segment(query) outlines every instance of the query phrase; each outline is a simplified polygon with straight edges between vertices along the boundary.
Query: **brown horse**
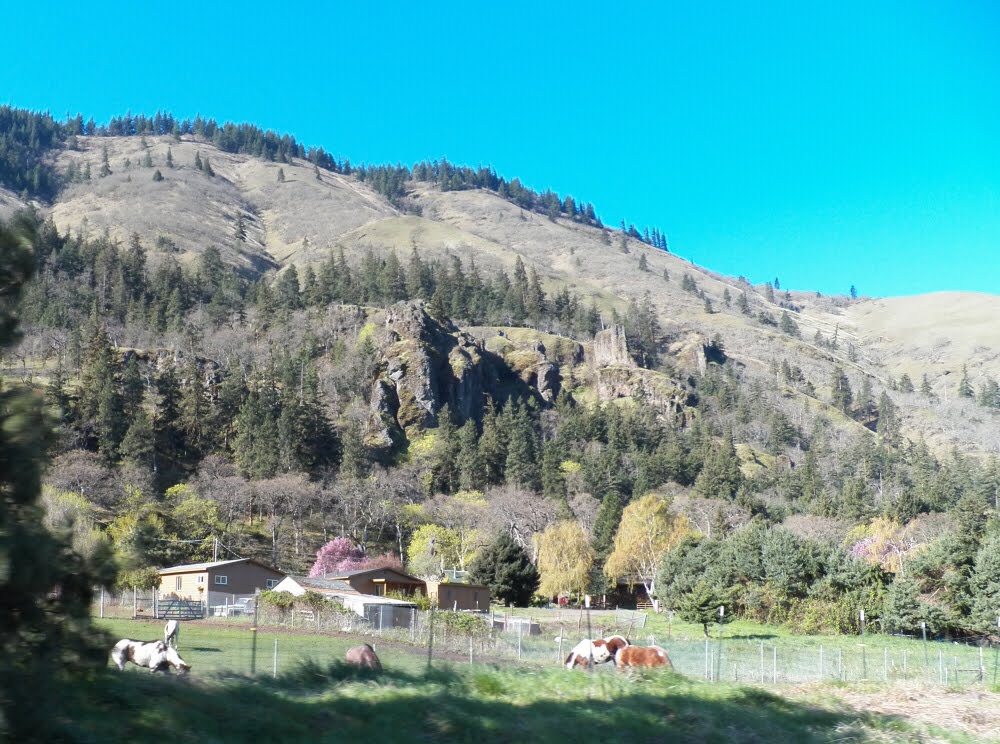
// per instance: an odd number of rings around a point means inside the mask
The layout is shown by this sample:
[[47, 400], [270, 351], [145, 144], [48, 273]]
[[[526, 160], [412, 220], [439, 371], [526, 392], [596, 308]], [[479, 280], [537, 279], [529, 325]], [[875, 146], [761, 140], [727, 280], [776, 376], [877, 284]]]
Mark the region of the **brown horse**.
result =
[[368, 669], [376, 671], [380, 671], [382, 668], [381, 664], [372, 646], [368, 644], [364, 644], [360, 646], [353, 647], [347, 651], [346, 660], [348, 663], [364, 669]]
[[615, 635], [593, 640], [586, 639], [577, 644], [570, 653], [565, 662], [567, 669], [572, 669], [578, 666], [586, 668], [590, 663], [599, 664], [615, 660], [616, 653], [621, 649], [629, 645], [629, 641], [621, 635]]
[[672, 664], [664, 649], [658, 646], [650, 646], [646, 647], [630, 645], [622, 648], [616, 653], [615, 660], [616, 666], [621, 670], [632, 667], [663, 667], [667, 669], [673, 669]]

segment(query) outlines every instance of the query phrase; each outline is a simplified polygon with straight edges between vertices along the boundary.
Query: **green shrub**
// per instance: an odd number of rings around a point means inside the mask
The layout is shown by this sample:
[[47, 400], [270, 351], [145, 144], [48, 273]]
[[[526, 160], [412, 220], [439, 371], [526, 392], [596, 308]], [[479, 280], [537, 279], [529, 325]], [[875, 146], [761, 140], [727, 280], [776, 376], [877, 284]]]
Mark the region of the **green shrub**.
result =
[[455, 633], [476, 636], [485, 635], [491, 630], [483, 618], [475, 614], [462, 612], [448, 611], [438, 611], [435, 617], [435, 622]]

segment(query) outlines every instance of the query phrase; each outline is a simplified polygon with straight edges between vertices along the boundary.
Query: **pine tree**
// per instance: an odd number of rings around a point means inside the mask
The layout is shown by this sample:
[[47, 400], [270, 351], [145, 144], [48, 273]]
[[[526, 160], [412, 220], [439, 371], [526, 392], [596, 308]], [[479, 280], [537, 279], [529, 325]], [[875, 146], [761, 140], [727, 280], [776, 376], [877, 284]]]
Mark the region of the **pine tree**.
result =
[[853, 395], [848, 378], [842, 367], [838, 366], [833, 371], [831, 381], [831, 405], [846, 414], [850, 414], [853, 402]]
[[974, 398], [974, 392], [971, 384], [969, 380], [967, 365], [963, 365], [962, 370], [962, 374], [958, 388], [958, 393], [959, 397], [968, 398]]
[[234, 229], [234, 238], [239, 242], [246, 242], [247, 238], [247, 232], [244, 218], [242, 213], [240, 213], [237, 218]]
[[800, 333], [798, 326], [788, 313], [789, 312], [783, 310], [780, 317], [779, 324], [779, 329], [788, 335], [795, 337], [799, 337]]
[[99, 176], [102, 178], [112, 175], [112, 171], [109, 162], [109, 155], [107, 146], [102, 147], [102, 158], [101, 167], [99, 171]]
[[900, 392], [907, 393], [914, 393], [914, 386], [910, 377], [907, 373], [903, 373], [899, 380], [898, 387]]
[[438, 426], [435, 434], [432, 473], [432, 487], [435, 492], [451, 493], [458, 489], [459, 483], [459, 462], [460, 444], [457, 430], [453, 421], [449, 405], [445, 404], [438, 413]]
[[719, 613], [720, 607], [726, 606], [728, 599], [727, 594], [713, 584], [706, 580], [698, 580], [690, 591], [682, 595], [676, 609], [680, 618], [688, 622], [701, 624], [706, 638], [709, 638], [709, 624], [729, 622], [732, 618], [732, 612]]
[[483, 418], [482, 432], [479, 442], [479, 451], [482, 458], [485, 470], [485, 483], [494, 485], [502, 482], [504, 478], [504, 470], [507, 457], [507, 433], [503, 427], [492, 400], [488, 400]]
[[280, 450], [275, 446], [278, 439], [278, 412], [277, 397], [270, 380], [264, 380], [257, 388], [249, 392], [235, 420], [235, 436], [233, 442], [234, 457], [239, 468], [246, 477], [257, 479], [272, 478], [280, 469]]
[[695, 481], [694, 489], [708, 498], [723, 498], [730, 499], [734, 498], [743, 482], [743, 478], [739, 458], [737, 454], [731, 433], [727, 432], [723, 436], [720, 444], [711, 446], [705, 459], [702, 468]]
[[503, 532], [491, 543], [482, 549], [470, 565], [469, 577], [472, 581], [489, 587], [493, 598], [499, 600], [505, 605], [520, 607], [528, 606], [539, 587], [540, 577], [524, 548], [517, 544], [509, 534]]
[[460, 429], [458, 434], [459, 446], [458, 460], [459, 480], [459, 487], [463, 490], [471, 490], [480, 488], [488, 482], [486, 463], [479, 449], [479, 433], [474, 421], [468, 420]]
[[611, 551], [613, 545], [614, 537], [620, 523], [623, 510], [621, 497], [617, 489], [610, 489], [605, 493], [593, 524], [592, 541], [594, 550], [599, 561], [603, 561]]
[[172, 150], [169, 145], [168, 148], [165, 160], [166, 166], [173, 169], [174, 163], [172, 154]]
[[538, 463], [538, 445], [532, 417], [526, 406], [519, 406], [513, 404], [508, 407], [511, 413], [509, 420], [507, 454], [504, 470], [507, 482], [531, 490], [539, 490], [541, 486], [540, 469]]
[[648, 263], [646, 258], [645, 253], [640, 255], [638, 266], [640, 271], [646, 272], [649, 270]]
[[739, 296], [736, 303], [738, 308], [743, 315], [751, 315], [751, 310], [747, 294], [744, 290]]
[[[111, 586], [115, 570], [105, 551], [99, 549], [88, 559], [45, 527], [45, 510], [40, 502], [42, 469], [51, 429], [38, 397], [29, 390], [5, 383], [0, 393], [0, 524], [3, 532], [0, 541], [0, 591], [3, 597], [0, 628], [4, 651], [0, 656], [0, 677], [3, 681], [4, 729], [12, 740], [53, 741], [66, 736], [64, 721], [53, 722], [50, 710], [39, 703], [39, 691], [50, 689], [56, 679], [86, 686], [89, 677], [80, 672], [96, 673], [107, 661], [102, 636], [93, 631], [90, 622], [94, 585]], [[36, 262], [31, 249], [36, 236], [30, 221], [20, 218], [8, 226], [0, 222], [0, 255], [4, 269], [0, 278], [0, 346], [8, 347], [19, 339], [17, 308], [22, 289], [34, 272]]]

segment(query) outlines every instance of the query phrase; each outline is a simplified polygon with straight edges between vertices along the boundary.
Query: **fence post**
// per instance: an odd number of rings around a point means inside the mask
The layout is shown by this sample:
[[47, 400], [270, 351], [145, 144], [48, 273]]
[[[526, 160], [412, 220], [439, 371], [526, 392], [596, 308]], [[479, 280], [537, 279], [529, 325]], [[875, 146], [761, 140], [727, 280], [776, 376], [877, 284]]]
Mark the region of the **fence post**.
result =
[[[927, 645], [926, 622], [921, 620], [921, 627], [923, 642], [923, 646], [925, 662], [925, 670], [929, 668], [928, 649]], [[1000, 625], [1000, 618], [998, 618], [998, 625]]]
[[104, 608], [105, 590], [103, 586], [101, 586], [100, 599], [100, 618], [104, 619]]
[[428, 670], [431, 668], [432, 662], [433, 632], [434, 626], [434, 611], [435, 607], [432, 602], [430, 609], [429, 631], [427, 664]]
[[908, 675], [907, 666], [907, 662], [908, 650], [904, 648], [903, 653], [903, 679], [906, 680]]
[[842, 653], [842, 649], [838, 649], [838, 679], [843, 679]]
[[522, 650], [522, 643], [523, 623], [519, 622], [518, 625], [518, 638], [517, 657], [519, 661], [521, 660]]
[[761, 684], [765, 684], [764, 650], [764, 644], [762, 640], [760, 643], [760, 678]]
[[776, 644], [773, 648], [773, 660], [772, 681], [775, 685], [777, 678], [777, 665], [776, 661], [777, 657], [777, 649]]
[[985, 683], [985, 672], [983, 656], [983, 650], [982, 645], [979, 645], [979, 680], [981, 683]]
[[278, 640], [279, 639], [275, 638], [274, 643], [273, 668], [273, 676], [275, 679], [277, 675], [278, 657]]
[[822, 644], [819, 649], [819, 675], [821, 681], [824, 676], [824, 649]]
[[415, 621], [417, 610], [415, 607], [411, 609], [410, 637], [411, 643], [414, 643], [415, 639]]
[[133, 619], [137, 618], [137, 587], [133, 585]]
[[888, 683], [888, 658], [887, 647], [884, 646], [884, 658], [883, 662], [884, 672], [884, 681]]
[[469, 662], [471, 666], [473, 663], [473, 636], [470, 632], [469, 639]]
[[943, 656], [943, 652], [939, 649], [939, 684], [944, 684], [944, 673]]
[[251, 662], [251, 676], [255, 676], [256, 664], [257, 640], [257, 630], [259, 614], [259, 592], [254, 603], [254, 613], [253, 626], [251, 627], [252, 637]]
[[705, 679], [711, 681], [711, 677], [709, 661], [709, 640], [706, 636], [705, 643], [704, 664], [705, 666], [704, 671], [704, 675]]

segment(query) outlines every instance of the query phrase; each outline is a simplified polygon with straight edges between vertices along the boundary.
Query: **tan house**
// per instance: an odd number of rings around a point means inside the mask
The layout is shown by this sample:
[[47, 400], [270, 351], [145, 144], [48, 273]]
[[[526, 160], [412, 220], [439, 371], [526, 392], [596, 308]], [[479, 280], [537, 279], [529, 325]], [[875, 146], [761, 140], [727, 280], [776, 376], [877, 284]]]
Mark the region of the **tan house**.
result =
[[428, 580], [426, 584], [428, 598], [442, 610], [489, 610], [491, 597], [489, 588], [481, 585], [447, 582]]
[[211, 604], [222, 603], [214, 595], [250, 595], [259, 590], [272, 589], [285, 577], [284, 573], [251, 559], [235, 559], [231, 560], [176, 566], [159, 570], [160, 580], [159, 594], [161, 598], [175, 598], [205, 601]]
[[403, 596], [413, 596], [414, 594], [426, 592], [426, 583], [420, 579], [390, 568], [371, 569], [345, 572], [334, 575], [330, 574], [327, 578], [347, 583], [355, 592], [368, 595], [384, 596], [388, 593], [397, 593]]

